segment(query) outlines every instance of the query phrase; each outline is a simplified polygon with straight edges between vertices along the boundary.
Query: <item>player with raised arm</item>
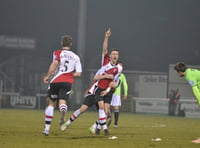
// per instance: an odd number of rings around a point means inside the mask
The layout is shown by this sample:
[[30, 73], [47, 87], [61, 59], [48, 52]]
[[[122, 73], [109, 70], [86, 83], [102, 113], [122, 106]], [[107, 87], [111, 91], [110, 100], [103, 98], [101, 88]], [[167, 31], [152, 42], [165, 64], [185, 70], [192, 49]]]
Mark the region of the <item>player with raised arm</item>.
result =
[[[70, 126], [73, 121], [74, 121], [83, 113], [90, 107], [92, 107], [95, 103], [97, 107], [98, 110], [98, 106], [95, 101], [95, 91], [97, 87], [97, 81], [101, 79], [114, 79], [114, 76], [111, 74], [105, 74], [101, 76], [100, 75], [99, 79], [96, 79], [89, 88], [86, 92], [85, 95], [84, 101], [80, 108], [75, 111], [65, 123], [61, 126], [61, 130], [63, 131]], [[105, 35], [102, 49], [103, 53], [105, 52], [107, 53], [107, 41], [105, 43], [105, 40], [108, 40], [108, 39], [111, 34], [110, 27], [105, 33]], [[109, 62], [109, 58], [108, 55], [105, 59], [104, 54], [103, 55], [102, 53], [102, 57], [101, 66], [102, 66]], [[109, 87], [115, 87], [115, 81], [111, 82]], [[106, 51], [105, 50], [106, 47]]]
[[[108, 102], [110, 102], [108, 98], [111, 98], [112, 94], [112, 92], [110, 92], [111, 86], [107, 86], [109, 85], [111, 84], [112, 80], [116, 74], [116, 72], [117, 72], [121, 73], [122, 69], [122, 66], [117, 62], [118, 60], [119, 55], [117, 50], [116, 49], [112, 51], [111, 50], [110, 57], [107, 52], [108, 39], [111, 33], [110, 28], [106, 31], [103, 46], [103, 50], [102, 67], [97, 73], [94, 78], [95, 82], [89, 90], [84, 103], [79, 109], [74, 112], [68, 120], [61, 128], [61, 130], [65, 130], [77, 117], [89, 107], [93, 105], [95, 103], [92, 101], [96, 101], [99, 102], [99, 101], [96, 97], [95, 100], [91, 100], [96, 96], [101, 97], [102, 101], [98, 104], [98, 108], [99, 106], [100, 103], [100, 113], [102, 117], [106, 113], [101, 113], [104, 112], [104, 106], [103, 104], [105, 103], [103, 99], [102, 98], [103, 98]], [[108, 133], [107, 127], [105, 126], [103, 126], [105, 135]], [[105, 72], [105, 70], [110, 70], [107, 68], [111, 68], [112, 70]], [[117, 81], [118, 76], [115, 76], [115, 81]], [[106, 78], [107, 74], [110, 78]], [[115, 84], [114, 83], [115, 86], [114, 87], [117, 85]], [[112, 77], [112, 78], [110, 77], [111, 75]], [[102, 86], [105, 85], [107, 85], [106, 86]], [[98, 91], [98, 96], [97, 94]], [[102, 110], [103, 107], [103, 112]], [[106, 119], [105, 117], [104, 120]], [[100, 84], [100, 88], [99, 86]], [[101, 91], [100, 89], [101, 87]]]
[[61, 43], [62, 49], [54, 51], [53, 54], [53, 59], [52, 63], [51, 63], [47, 73], [44, 77], [43, 80], [44, 83], [48, 83], [50, 78], [52, 77], [48, 90], [48, 95], [49, 99], [48, 103], [49, 103], [45, 110], [45, 127], [43, 133], [46, 136], [50, 135], [49, 134], [51, 124], [54, 114], [54, 110], [57, 100], [59, 104], [60, 116], [60, 124], [61, 126], [64, 122], [65, 113], [66, 113], [68, 109], [67, 105], [67, 101], [71, 92], [72, 83], [74, 82], [74, 77], [80, 77], [82, 72], [82, 68], [79, 56], [70, 50], [72, 46], [72, 39], [70, 36], [66, 35], [62, 36]]
[[[115, 62], [118, 64], [119, 64], [118, 62], [119, 54], [118, 57], [115, 56], [113, 59], [113, 56], [110, 54], [109, 56], [108, 51], [108, 42], [111, 35], [111, 30], [110, 28], [105, 32], [104, 43], [103, 41], [102, 57], [102, 66], [106, 65], [107, 64], [111, 61], [116, 60]], [[107, 118], [107, 122], [110, 122], [111, 121], [111, 117], [109, 113], [110, 111], [110, 103], [112, 96], [112, 94], [109, 94], [110, 98], [111, 99], [108, 99], [104, 102], [105, 108], [104, 107]], [[96, 128], [96, 126], [101, 126], [97, 124], [99, 124], [98, 121], [96, 121], [89, 130], [91, 130], [91, 128]], [[112, 53], [112, 51], [115, 51], [116, 50], [116, 52], [113, 52], [113, 54], [117, 53], [118, 55], [119, 53], [117, 49], [112, 49], [113, 50], [109, 53]], [[112, 92], [113, 94], [113, 91]]]
[[[119, 76], [121, 73], [123, 69], [123, 68], [122, 64], [118, 62], [119, 56], [119, 51], [116, 49], [112, 49], [109, 55], [108, 52], [108, 42], [109, 38], [111, 35], [111, 29], [109, 28], [106, 32], [103, 44], [102, 61], [102, 66], [101, 70], [98, 71], [95, 77], [95, 78], [99, 78], [97, 77], [100, 76], [105, 73], [108, 73], [108, 71], [112, 70], [117, 67], [119, 73], [116, 74], [114, 79], [118, 84], [119, 80]], [[106, 83], [107, 79], [103, 79], [105, 80], [100, 80], [98, 85], [100, 93], [97, 91], [95, 98], [97, 98], [97, 100], [100, 100], [98, 105], [103, 107], [100, 109], [104, 108], [105, 117], [105, 121], [106, 121], [107, 115], [110, 109], [110, 104], [113, 92], [103, 97], [103, 101], [101, 100], [102, 98], [101, 94], [104, 92], [106, 92], [105, 89], [108, 82], [107, 81]], [[104, 125], [104, 118], [102, 121], [100, 114], [101, 114], [101, 110], [99, 110], [99, 118], [97, 122], [96, 123], [96, 134], [99, 135], [101, 127], [103, 127], [104, 131], [104, 134], [106, 134], [107, 130], [105, 130], [105, 126], [106, 128], [108, 127]], [[109, 90], [110, 92], [109, 88], [107, 91]], [[104, 68], [109, 68], [107, 69]], [[104, 90], [101, 89], [103, 88]]]
[[122, 65], [119, 63], [118, 62], [119, 54], [118, 50], [115, 49], [111, 51], [110, 56], [110, 62], [104, 65], [96, 74], [93, 80], [100, 79], [102, 80], [97, 81], [97, 88], [95, 92], [95, 99], [98, 103], [99, 109], [99, 118], [98, 120], [99, 126], [97, 126], [96, 130], [96, 134], [99, 135], [100, 133], [101, 128], [103, 128], [105, 136], [106, 135], [108, 134], [108, 129], [106, 123], [106, 104], [108, 104], [109, 105], [111, 100], [112, 94], [111, 92], [111, 95], [106, 94], [105, 96], [102, 96], [102, 93], [106, 92], [110, 92], [109, 83], [113, 80], [109, 79], [101, 79], [102, 75], [107, 74], [113, 74], [114, 78], [114, 81], [118, 83], [119, 77], [123, 69]]

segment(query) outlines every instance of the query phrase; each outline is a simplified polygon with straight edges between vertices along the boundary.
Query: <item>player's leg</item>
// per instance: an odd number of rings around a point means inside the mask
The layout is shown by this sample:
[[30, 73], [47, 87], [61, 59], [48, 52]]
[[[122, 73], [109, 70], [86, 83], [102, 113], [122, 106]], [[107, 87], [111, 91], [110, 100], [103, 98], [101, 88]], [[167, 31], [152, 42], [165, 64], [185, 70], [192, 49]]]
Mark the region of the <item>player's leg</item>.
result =
[[[100, 130], [101, 128], [100, 124], [98, 120], [98, 119], [95, 121], [96, 122], [91, 125], [93, 126], [90, 126], [89, 131], [91, 134], [97, 134], [95, 133], [96, 131], [95, 130], [97, 129], [97, 125]], [[97, 102], [96, 104], [94, 101], [95, 107], [96, 105], [97, 110], [99, 110], [99, 106]]]
[[104, 135], [108, 135], [108, 129], [106, 124], [106, 120], [105, 105], [104, 100], [105, 96], [103, 97], [102, 98], [101, 93], [102, 89], [97, 89], [97, 91], [95, 93], [95, 99], [97, 103], [98, 101], [99, 112], [98, 110], [99, 114], [98, 124], [99, 122], [99, 124], [96, 129], [96, 134], [98, 135], [100, 134], [100, 130], [102, 127], [104, 131]]
[[105, 103], [105, 112], [107, 117], [106, 121], [108, 128], [110, 125], [112, 120], [111, 116], [111, 112], [110, 105], [109, 103]]
[[84, 102], [80, 108], [75, 111], [65, 123], [61, 126], [61, 130], [63, 131], [75, 120], [83, 113], [89, 108], [87, 107], [91, 107], [94, 103], [94, 95], [87, 95], [85, 98]]
[[119, 106], [114, 106], [114, 127], [117, 128], [118, 126], [119, 112]]
[[99, 113], [99, 117], [98, 119], [89, 129], [89, 130], [92, 134], [94, 132], [92, 132], [94, 128], [96, 128], [95, 130], [95, 134], [98, 135], [100, 134], [100, 131], [102, 127], [104, 131], [105, 136], [106, 135], [108, 135], [108, 129], [106, 123], [106, 119], [105, 106], [103, 97], [100, 96], [101, 91], [102, 91], [101, 89], [97, 89], [95, 93], [94, 100], [95, 100], [95, 104], [97, 108]]
[[111, 104], [113, 106], [114, 110], [114, 126], [115, 128], [118, 127], [119, 112], [119, 111], [121, 104], [121, 100], [120, 95], [118, 95], [114, 94], [113, 97]]
[[99, 117], [98, 122], [99, 124], [97, 126], [97, 130], [96, 134], [99, 135], [100, 131], [100, 130], [102, 127], [104, 131], [104, 135], [108, 135], [108, 129], [106, 123], [106, 115], [104, 105], [104, 101], [100, 101], [98, 102], [99, 108]]
[[111, 92], [105, 96], [104, 99], [105, 106], [105, 110], [107, 117], [107, 126], [109, 127], [112, 121], [112, 118], [111, 105], [112, 107], [115, 102], [115, 95], [113, 95], [113, 92]]
[[60, 119], [59, 124], [62, 125], [64, 123], [65, 119], [66, 112], [68, 111], [68, 108], [66, 104], [67, 104], [66, 100], [60, 99], [59, 102], [59, 107], [60, 115]]
[[83, 104], [80, 108], [75, 111], [65, 123], [61, 126], [61, 130], [63, 131], [70, 126], [73, 121], [77, 119], [80, 115], [88, 109], [88, 106]]
[[48, 136], [49, 134], [51, 123], [54, 115], [54, 111], [55, 103], [53, 100], [49, 99], [49, 105], [46, 107], [45, 112], [45, 127], [43, 133], [45, 136]]
[[[101, 131], [97, 129], [101, 129], [102, 126], [104, 130], [104, 134], [107, 135], [108, 135], [108, 130], [107, 125], [111, 124], [109, 123], [106, 125], [107, 118], [108, 118], [108, 122], [112, 122], [111, 121], [111, 115], [110, 108], [110, 104], [112, 97], [112, 92], [111, 92], [109, 93], [105, 96], [102, 98], [103, 97], [99, 97], [99, 100], [103, 99], [104, 106], [103, 109], [104, 107], [105, 118], [106, 116], [105, 121], [105, 126], [104, 123], [103, 124], [101, 120], [96, 121], [97, 133], [98, 134], [99, 134], [98, 131]], [[99, 103], [98, 101], [99, 108], [101, 108]], [[99, 110], [99, 115], [101, 112], [101, 110]]]
[[110, 104], [109, 109], [107, 116], [107, 126], [109, 127], [112, 121], [112, 115], [111, 106], [115, 105], [114, 104], [115, 97], [112, 93]]
[[68, 111], [67, 101], [69, 98], [69, 96], [71, 92], [71, 88], [72, 84], [70, 83], [62, 82], [64, 83], [59, 83], [57, 84], [58, 90], [59, 105], [60, 117], [60, 125], [62, 125], [64, 123], [65, 119], [66, 112]]

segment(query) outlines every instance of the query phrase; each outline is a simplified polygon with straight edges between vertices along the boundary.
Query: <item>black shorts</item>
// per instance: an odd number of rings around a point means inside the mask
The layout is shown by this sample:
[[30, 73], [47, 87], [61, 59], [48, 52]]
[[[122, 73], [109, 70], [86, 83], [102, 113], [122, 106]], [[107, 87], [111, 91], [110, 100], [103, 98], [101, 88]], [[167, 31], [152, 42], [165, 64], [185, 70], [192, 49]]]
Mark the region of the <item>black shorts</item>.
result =
[[89, 106], [87, 107], [92, 107], [95, 103], [95, 96], [90, 94], [88, 94], [85, 98], [85, 99], [83, 103], [83, 104]]
[[67, 101], [71, 92], [72, 83], [71, 85], [71, 83], [63, 82], [59, 82], [57, 83], [50, 83], [50, 87], [48, 91], [48, 95], [52, 101], [57, 101], [55, 100], [63, 99]]
[[95, 100], [96, 102], [103, 101], [105, 102], [103, 103], [107, 103], [110, 104], [111, 102], [113, 91], [110, 91], [107, 95], [102, 97], [103, 96], [100, 96], [102, 91], [106, 90], [105, 89], [97, 88], [97, 90], [95, 92]]

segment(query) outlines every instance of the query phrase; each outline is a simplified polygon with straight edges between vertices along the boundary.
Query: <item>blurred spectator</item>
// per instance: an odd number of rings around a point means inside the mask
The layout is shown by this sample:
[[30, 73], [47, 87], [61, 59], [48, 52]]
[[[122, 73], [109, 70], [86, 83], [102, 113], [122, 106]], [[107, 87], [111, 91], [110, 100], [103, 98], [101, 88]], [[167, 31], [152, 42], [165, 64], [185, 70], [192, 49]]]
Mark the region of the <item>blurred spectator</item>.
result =
[[169, 106], [168, 115], [172, 116], [176, 115], [177, 107], [178, 102], [179, 104], [180, 94], [178, 89], [175, 90], [171, 89], [171, 93], [169, 95], [169, 99], [168, 100]]

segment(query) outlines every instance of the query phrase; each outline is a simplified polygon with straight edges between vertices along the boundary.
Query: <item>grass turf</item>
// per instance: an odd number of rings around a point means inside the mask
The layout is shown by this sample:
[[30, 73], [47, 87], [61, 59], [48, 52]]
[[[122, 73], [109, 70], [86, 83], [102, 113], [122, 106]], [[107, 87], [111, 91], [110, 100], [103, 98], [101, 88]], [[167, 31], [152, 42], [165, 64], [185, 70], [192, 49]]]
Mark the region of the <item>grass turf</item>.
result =
[[[100, 136], [91, 135], [88, 131], [88, 129], [97, 118], [98, 115], [97, 112], [87, 112], [83, 114], [64, 132], [60, 131], [59, 120], [59, 115], [57, 110], [52, 123], [50, 135], [46, 137], [41, 134], [44, 126], [44, 111], [32, 110], [10, 110], [0, 109], [0, 148], [52, 148], [59, 147], [82, 148], [151, 148], [199, 148], [200, 144], [193, 144], [191, 141], [196, 138], [200, 137], [200, 119], [176, 117], [153, 115], [145, 115], [129, 113], [120, 113], [119, 126], [118, 128], [114, 128], [112, 123], [109, 129], [110, 135], [108, 136], [104, 136], [102, 131]], [[159, 138], [163, 139], [159, 142], [155, 142], [151, 140], [155, 138]], [[107, 139], [111, 136], [116, 136], [119, 138], [113, 140]], [[72, 112], [68, 112], [66, 116], [69, 117]]]

